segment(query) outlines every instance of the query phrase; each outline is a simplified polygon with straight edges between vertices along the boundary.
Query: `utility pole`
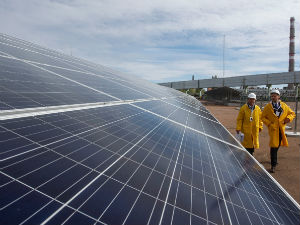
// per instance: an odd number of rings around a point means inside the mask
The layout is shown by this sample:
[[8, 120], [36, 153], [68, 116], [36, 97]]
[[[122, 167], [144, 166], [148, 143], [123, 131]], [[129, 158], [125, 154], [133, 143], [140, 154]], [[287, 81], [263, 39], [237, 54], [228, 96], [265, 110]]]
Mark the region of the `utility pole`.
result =
[[225, 75], [225, 37], [227, 36], [223, 35], [223, 79]]

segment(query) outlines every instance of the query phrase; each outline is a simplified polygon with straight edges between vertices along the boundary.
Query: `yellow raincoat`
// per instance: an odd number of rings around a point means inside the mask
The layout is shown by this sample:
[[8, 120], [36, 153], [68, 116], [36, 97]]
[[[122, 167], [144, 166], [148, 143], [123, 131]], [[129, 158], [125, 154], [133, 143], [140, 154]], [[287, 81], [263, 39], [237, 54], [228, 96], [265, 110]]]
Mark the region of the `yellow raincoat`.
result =
[[253, 120], [251, 121], [250, 122], [251, 111], [246, 103], [241, 108], [238, 115], [237, 119], [237, 123], [236, 130], [238, 130], [244, 133], [244, 139], [242, 143], [242, 145], [246, 148], [254, 148], [258, 149], [259, 147], [259, 129], [263, 129], [263, 124], [261, 120], [261, 111], [259, 107], [260, 106], [255, 105], [255, 109], [253, 110], [252, 115]]
[[279, 127], [281, 132], [282, 140], [280, 144], [282, 146], [288, 146], [288, 142], [285, 133], [285, 128], [286, 124], [284, 124], [284, 120], [285, 118], [289, 118], [291, 123], [294, 118], [295, 118], [295, 114], [285, 103], [281, 101], [280, 104], [283, 111], [280, 116], [279, 119], [275, 114], [273, 108], [272, 103], [268, 103], [265, 107], [262, 113], [262, 120], [264, 124], [268, 127], [268, 130], [270, 138], [269, 146], [275, 148], [279, 147]]

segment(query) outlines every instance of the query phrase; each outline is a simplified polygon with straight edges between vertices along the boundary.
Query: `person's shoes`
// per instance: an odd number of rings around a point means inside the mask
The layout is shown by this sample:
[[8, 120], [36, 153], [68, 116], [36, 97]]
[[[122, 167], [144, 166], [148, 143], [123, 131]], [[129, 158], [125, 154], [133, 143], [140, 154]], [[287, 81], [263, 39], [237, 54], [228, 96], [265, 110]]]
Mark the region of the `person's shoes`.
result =
[[270, 170], [270, 173], [275, 173], [275, 166], [272, 166]]

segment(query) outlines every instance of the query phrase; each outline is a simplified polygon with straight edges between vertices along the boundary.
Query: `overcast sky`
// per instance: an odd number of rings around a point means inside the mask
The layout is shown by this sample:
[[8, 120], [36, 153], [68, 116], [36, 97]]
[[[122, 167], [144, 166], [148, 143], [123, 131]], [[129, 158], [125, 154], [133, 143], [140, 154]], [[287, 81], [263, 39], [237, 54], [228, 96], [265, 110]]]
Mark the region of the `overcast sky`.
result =
[[299, 71], [299, 29], [299, 20], [300, 0], [220, 0], [216, 1], [206, 0], [71, 0], [0, 0], [0, 32], [10, 35], [70, 54], [131, 74], [156, 82], [160, 82], [191, 79], [192, 75], [197, 79], [209, 78], [213, 75], [223, 76], [223, 42], [225, 34], [225, 77], [231, 76], [278, 72], [284, 72], [288, 70], [289, 24], [290, 17], [294, 16], [296, 20], [296, 55], [295, 69]]

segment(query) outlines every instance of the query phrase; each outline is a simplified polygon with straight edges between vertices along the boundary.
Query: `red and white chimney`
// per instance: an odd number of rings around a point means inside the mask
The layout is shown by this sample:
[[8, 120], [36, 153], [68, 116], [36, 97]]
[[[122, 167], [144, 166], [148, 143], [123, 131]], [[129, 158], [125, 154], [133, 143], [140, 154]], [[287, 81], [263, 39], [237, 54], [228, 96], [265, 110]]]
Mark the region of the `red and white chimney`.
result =
[[294, 60], [295, 54], [295, 29], [294, 24], [295, 20], [294, 17], [291, 17], [290, 20], [290, 36], [289, 53], [289, 72], [294, 72], [294, 62], [295, 58]]
[[[295, 50], [295, 29], [294, 24], [295, 20], [294, 17], [291, 17], [290, 20], [290, 36], [289, 53], [289, 72], [294, 72]], [[294, 85], [292, 84], [288, 84], [288, 89], [294, 89]]]

